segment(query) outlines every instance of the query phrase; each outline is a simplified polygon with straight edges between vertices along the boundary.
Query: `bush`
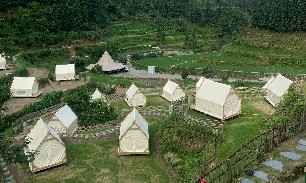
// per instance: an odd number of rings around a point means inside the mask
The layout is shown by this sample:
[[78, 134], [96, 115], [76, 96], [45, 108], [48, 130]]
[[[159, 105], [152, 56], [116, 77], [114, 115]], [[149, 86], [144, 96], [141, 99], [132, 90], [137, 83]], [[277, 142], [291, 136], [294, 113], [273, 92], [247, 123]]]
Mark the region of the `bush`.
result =
[[13, 74], [14, 76], [19, 77], [25, 77], [29, 76], [29, 73], [27, 69], [25, 68], [19, 68], [15, 70]]
[[47, 78], [39, 78], [38, 81], [39, 87], [42, 88], [48, 84], [49, 84], [49, 79]]
[[183, 79], [187, 79], [188, 75], [189, 75], [188, 71], [184, 69], [181, 73], [182, 80]]

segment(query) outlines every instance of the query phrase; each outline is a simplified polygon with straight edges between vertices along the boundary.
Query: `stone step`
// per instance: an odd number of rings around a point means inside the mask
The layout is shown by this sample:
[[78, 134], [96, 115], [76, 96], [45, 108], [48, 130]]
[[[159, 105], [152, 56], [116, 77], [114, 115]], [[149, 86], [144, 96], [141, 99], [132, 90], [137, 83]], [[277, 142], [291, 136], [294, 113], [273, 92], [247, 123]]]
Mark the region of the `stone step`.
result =
[[301, 155], [294, 152], [280, 152], [279, 154], [284, 157], [288, 158], [292, 160], [297, 160], [301, 159], [302, 156]]
[[268, 174], [262, 171], [254, 171], [254, 175], [253, 176], [263, 181], [268, 182], [270, 181], [268, 177]]
[[240, 183], [255, 183], [255, 182], [247, 178], [245, 178], [243, 177], [240, 181]]
[[272, 160], [272, 159], [270, 160], [266, 160], [263, 164], [270, 167], [274, 169], [282, 172], [283, 170], [283, 164], [282, 162], [277, 160]]
[[306, 145], [297, 144], [299, 145], [296, 146], [296, 150], [297, 148], [298, 150], [306, 152]]
[[306, 146], [306, 140], [302, 139], [301, 138], [298, 142], [299, 144], [304, 145]]

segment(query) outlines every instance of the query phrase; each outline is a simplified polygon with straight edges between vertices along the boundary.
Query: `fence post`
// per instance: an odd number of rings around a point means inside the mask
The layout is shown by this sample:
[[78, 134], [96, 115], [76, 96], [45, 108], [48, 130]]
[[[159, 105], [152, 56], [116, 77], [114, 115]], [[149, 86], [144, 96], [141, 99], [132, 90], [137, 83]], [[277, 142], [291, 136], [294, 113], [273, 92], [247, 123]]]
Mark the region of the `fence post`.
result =
[[229, 159], [227, 159], [227, 163], [228, 177], [227, 183], [232, 183], [232, 173], [231, 164], [231, 160]]

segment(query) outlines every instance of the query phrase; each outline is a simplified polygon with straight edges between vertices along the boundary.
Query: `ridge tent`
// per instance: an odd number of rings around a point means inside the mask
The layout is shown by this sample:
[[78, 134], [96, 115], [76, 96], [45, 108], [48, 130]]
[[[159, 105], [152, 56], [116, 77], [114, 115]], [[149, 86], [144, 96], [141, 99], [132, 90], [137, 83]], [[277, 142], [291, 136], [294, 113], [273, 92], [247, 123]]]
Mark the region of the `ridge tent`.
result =
[[75, 79], [75, 65], [73, 64], [67, 64], [65, 65], [56, 65], [55, 72], [56, 81], [60, 81], [73, 80]]
[[264, 89], [266, 89], [266, 96], [265, 98], [272, 104], [270, 105], [276, 106], [281, 100], [288, 90], [290, 86], [293, 82], [280, 74], [278, 74], [275, 78], [273, 77], [267, 82], [263, 88]]
[[78, 118], [76, 115], [68, 105], [65, 105], [65, 106], [58, 110], [55, 114], [51, 121], [49, 122], [49, 126], [51, 126], [57, 133], [64, 134], [72, 134], [77, 130], [78, 122]]
[[36, 77], [14, 77], [10, 90], [11, 90], [11, 93], [12, 97], [31, 97], [36, 96], [34, 95], [38, 93], [38, 84], [35, 78]]
[[149, 139], [148, 124], [144, 118], [140, 115], [138, 111], [134, 108], [132, 112], [126, 116], [126, 117], [122, 122], [120, 127], [119, 146], [118, 151], [118, 155], [142, 154], [149, 154]]
[[163, 88], [163, 92], [162, 97], [163, 97], [170, 102], [172, 102], [176, 101], [185, 97], [185, 94], [181, 87], [177, 84], [173, 82], [170, 80], [168, 80], [168, 81], [164, 87]]
[[6, 60], [4, 56], [2, 58], [2, 55], [0, 55], [0, 70], [2, 70], [6, 69]]
[[23, 150], [26, 155], [32, 152], [36, 152], [34, 156], [35, 159], [31, 162], [29, 162], [29, 166], [32, 172], [40, 171], [45, 169], [63, 164], [67, 162], [66, 153], [66, 148], [63, 142], [55, 131], [41, 119], [40, 119], [27, 136], [26, 138], [29, 142], [28, 147]]
[[146, 103], [146, 98], [139, 90], [134, 84], [132, 84], [127, 91], [125, 96], [125, 100], [130, 107], [144, 106]]
[[126, 66], [121, 63], [115, 62], [111, 57], [107, 51], [106, 50], [100, 59], [96, 64], [91, 64], [85, 68], [89, 70], [93, 69], [96, 65], [100, 65], [103, 71], [103, 72], [107, 72], [118, 71], [124, 69], [125, 69]]
[[205, 78], [204, 77], [200, 77], [200, 78], [196, 84], [196, 91], [197, 93], [202, 84]]
[[236, 94], [233, 88], [229, 85], [218, 83], [208, 79], [204, 79], [201, 86], [196, 94], [195, 109], [199, 111], [212, 116], [219, 119], [224, 120], [225, 120], [234, 116], [241, 114], [242, 110], [241, 102], [241, 98]]

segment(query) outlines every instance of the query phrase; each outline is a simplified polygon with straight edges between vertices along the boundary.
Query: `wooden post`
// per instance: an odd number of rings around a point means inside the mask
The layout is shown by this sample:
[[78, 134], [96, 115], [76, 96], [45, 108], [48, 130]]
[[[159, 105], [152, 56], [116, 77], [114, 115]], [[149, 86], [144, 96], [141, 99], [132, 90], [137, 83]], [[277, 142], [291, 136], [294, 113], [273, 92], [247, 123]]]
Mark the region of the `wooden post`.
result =
[[304, 182], [306, 183], [306, 167], [304, 167], [304, 174], [305, 178], [304, 176]]
[[227, 159], [227, 163], [228, 177], [227, 183], [232, 183], [232, 174], [231, 163], [230, 159]]

